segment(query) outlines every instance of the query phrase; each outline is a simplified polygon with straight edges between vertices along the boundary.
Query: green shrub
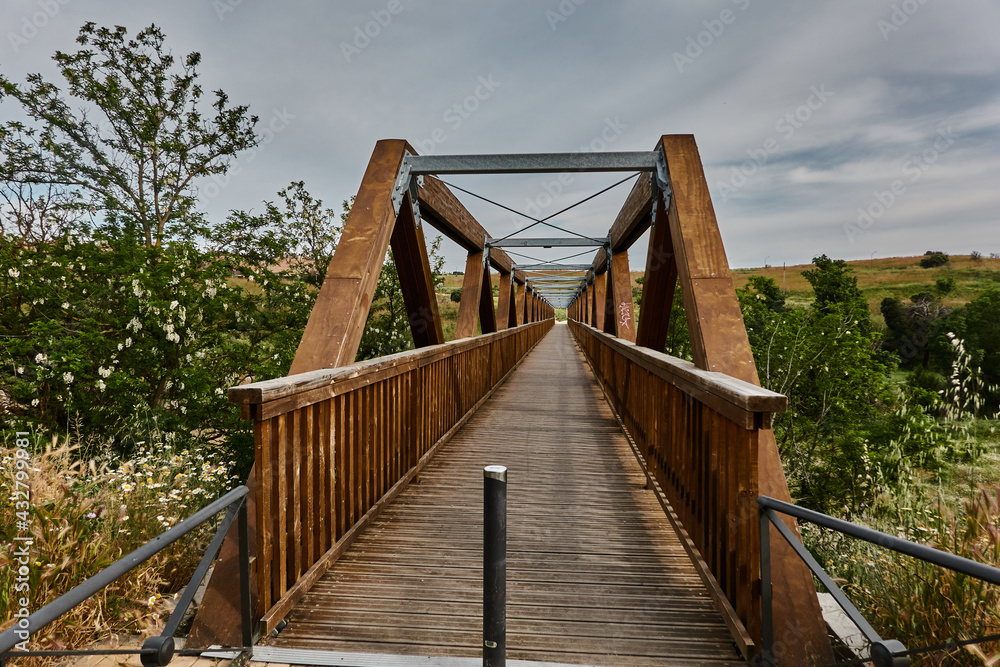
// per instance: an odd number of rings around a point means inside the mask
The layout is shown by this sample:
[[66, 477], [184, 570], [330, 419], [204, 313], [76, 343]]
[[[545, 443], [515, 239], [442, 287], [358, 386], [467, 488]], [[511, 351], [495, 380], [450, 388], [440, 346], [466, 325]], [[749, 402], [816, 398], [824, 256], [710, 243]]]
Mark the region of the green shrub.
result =
[[949, 256], [943, 252], [937, 251], [927, 251], [919, 263], [922, 268], [932, 268], [945, 265], [949, 262]]

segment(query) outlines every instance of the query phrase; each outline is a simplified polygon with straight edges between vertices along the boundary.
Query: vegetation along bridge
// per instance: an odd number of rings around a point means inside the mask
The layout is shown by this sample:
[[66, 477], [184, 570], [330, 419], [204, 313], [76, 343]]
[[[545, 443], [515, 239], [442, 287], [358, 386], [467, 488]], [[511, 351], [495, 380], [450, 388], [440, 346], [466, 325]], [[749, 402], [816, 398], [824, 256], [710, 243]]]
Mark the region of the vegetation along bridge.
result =
[[[233, 388], [229, 397], [255, 425], [256, 459], [248, 485], [253, 610], [261, 660], [322, 664], [406, 664], [466, 663], [483, 655], [483, 465], [500, 464], [508, 467], [507, 651], [511, 660], [598, 665], [735, 664], [755, 658], [773, 635], [773, 655], [781, 665], [833, 662], [809, 570], [777, 535], [771, 541], [772, 602], [763, 605], [757, 496], [789, 499], [770, 426], [770, 414], [784, 409], [785, 397], [760, 388], [698, 153], [691, 136], [663, 136], [649, 153], [418, 156], [404, 140], [378, 142], [288, 376]], [[605, 237], [491, 238], [441, 179], [450, 174], [528, 173], [613, 171], [637, 174], [626, 202]], [[354, 364], [384, 258], [391, 245], [417, 349]], [[188, 641], [240, 645], [239, 560], [235, 528], [225, 544]], [[426, 222], [469, 250], [455, 340], [444, 342], [423, 235]], [[592, 246], [591, 264], [515, 264], [504, 246]], [[693, 364], [662, 353], [676, 286], [680, 284], [693, 350]], [[650, 229], [640, 311], [634, 307], [629, 274], [629, 248]], [[569, 323], [555, 323], [555, 307], [568, 307]]]

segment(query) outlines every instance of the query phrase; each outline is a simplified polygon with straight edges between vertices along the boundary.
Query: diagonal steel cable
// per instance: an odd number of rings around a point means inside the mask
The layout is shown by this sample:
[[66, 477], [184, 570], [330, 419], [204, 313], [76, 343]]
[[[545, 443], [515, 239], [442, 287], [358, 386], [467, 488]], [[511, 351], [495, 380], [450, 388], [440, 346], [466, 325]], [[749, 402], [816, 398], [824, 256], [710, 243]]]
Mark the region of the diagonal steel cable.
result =
[[585, 198], [542, 219], [538, 219], [519, 211], [443, 180], [441, 182], [448, 187], [453, 188], [532, 221], [531, 225], [500, 238], [499, 240], [505, 240], [515, 235], [523, 232], [539, 224], [543, 224], [554, 229], [593, 241], [602, 240], [548, 223], [547, 221], [608, 191], [635, 177], [635, 174], [630, 174], [623, 179]]

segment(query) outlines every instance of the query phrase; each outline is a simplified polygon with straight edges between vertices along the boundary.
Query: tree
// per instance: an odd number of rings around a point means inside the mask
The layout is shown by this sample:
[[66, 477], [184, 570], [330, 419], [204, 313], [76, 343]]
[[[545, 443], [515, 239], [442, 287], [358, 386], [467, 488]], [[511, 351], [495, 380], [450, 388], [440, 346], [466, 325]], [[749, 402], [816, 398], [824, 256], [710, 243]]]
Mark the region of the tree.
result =
[[949, 263], [949, 257], [947, 254], [940, 251], [927, 251], [919, 263], [922, 268], [932, 268], [945, 265]]
[[57, 87], [32, 74], [23, 89], [0, 75], [0, 97], [19, 102], [32, 125], [13, 122], [0, 126], [0, 190], [3, 194], [4, 233], [0, 238], [0, 386], [29, 410], [23, 418], [40, 428], [72, 431], [82, 444], [101, 448], [86, 454], [123, 454], [153, 431], [178, 444], [216, 443], [246, 468], [248, 429], [226, 400], [226, 388], [249, 380], [286, 374], [316, 293], [298, 280], [282, 278], [270, 270], [278, 258], [286, 256], [296, 241], [274, 232], [284, 221], [273, 204], [260, 215], [235, 211], [221, 225], [210, 226], [196, 210], [197, 179], [226, 171], [237, 151], [254, 145], [253, 118], [244, 107], [229, 107], [225, 93], [217, 92], [212, 114], [200, 109], [195, 53], [178, 66], [163, 45], [163, 36], [154, 25], [128, 41], [125, 28], [105, 29], [87, 23], [80, 32], [81, 51], [55, 56], [71, 97], [66, 100]]
[[289, 252], [289, 260], [293, 269], [299, 272], [306, 281], [316, 285], [322, 285], [328, 267], [343, 227], [337, 223], [337, 214], [331, 209], [324, 209], [322, 200], [313, 198], [305, 189], [304, 181], [293, 182], [278, 193], [285, 203], [285, 211], [281, 221], [280, 229], [285, 238], [293, 240]]
[[83, 48], [73, 53], [56, 52], [54, 57], [71, 99], [64, 98], [59, 88], [33, 73], [22, 88], [0, 74], [0, 103], [8, 98], [15, 100], [34, 125], [11, 121], [0, 127], [0, 178], [10, 189], [25, 185], [43, 185], [55, 188], [60, 198], [58, 209], [89, 214], [79, 220], [106, 238], [129, 237], [151, 248], [173, 239], [192, 239], [206, 232], [202, 219], [195, 209], [198, 179], [227, 172], [234, 155], [259, 143], [253, 129], [257, 117], [249, 115], [247, 106], [231, 106], [224, 92], [216, 91], [211, 113], [201, 109], [202, 87], [196, 83], [200, 54], [191, 52], [179, 64], [164, 46], [164, 35], [154, 24], [129, 39], [125, 27], [105, 28], [88, 22], [81, 28], [77, 41]]
[[[990, 387], [987, 398], [989, 406], [995, 411], [1000, 405], [1000, 338], [1000, 290], [992, 289], [982, 293], [963, 308], [955, 311], [952, 317], [948, 318], [946, 326], [955, 338], [962, 341], [965, 349], [971, 357], [971, 364], [978, 369], [982, 383]], [[941, 351], [946, 363], [951, 364], [956, 358], [955, 345], [941, 337], [937, 339], [939, 343], [937, 349]]]
[[74, 210], [72, 198], [63, 188], [51, 183], [0, 182], [0, 234], [15, 237], [26, 243], [48, 243], [71, 229], [81, 216], [80, 212]]
[[879, 404], [888, 399], [888, 367], [877, 353], [878, 336], [871, 329], [867, 306], [845, 262], [831, 260], [824, 255], [814, 259], [817, 268], [803, 273], [813, 286], [817, 298], [811, 307], [786, 309], [773, 280], [757, 276], [738, 292], [761, 385], [788, 397], [788, 411], [774, 417], [775, 434], [794, 496], [810, 507], [827, 510], [847, 505], [854, 507], [870, 499], [877, 486], [870, 478], [869, 465], [882, 454], [869, 450], [865, 434], [866, 424], [879, 415]]
[[[365, 328], [356, 358], [357, 361], [393, 354], [414, 347], [408, 312], [405, 305], [396, 264], [391, 250], [389, 250], [379, 276]], [[441, 273], [444, 261], [440, 253], [441, 236], [436, 236], [427, 250], [435, 291], [443, 286], [444, 277]], [[345, 220], [353, 201], [344, 203], [345, 212], [341, 215]]]
[[916, 364], [925, 369], [930, 367], [931, 349], [928, 342], [942, 333], [942, 323], [949, 312], [935, 295], [927, 292], [922, 292], [912, 296], [908, 305], [898, 299], [890, 297], [883, 299], [880, 306], [887, 328], [887, 334], [880, 343], [880, 349], [897, 354], [899, 365], [903, 367], [912, 367]]
[[857, 286], [857, 279], [853, 274], [851, 267], [842, 259], [832, 260], [824, 254], [812, 259], [816, 268], [801, 273], [813, 288], [816, 299], [815, 304], [822, 309], [826, 309], [833, 304], [848, 304], [852, 306], [864, 301], [861, 291]]

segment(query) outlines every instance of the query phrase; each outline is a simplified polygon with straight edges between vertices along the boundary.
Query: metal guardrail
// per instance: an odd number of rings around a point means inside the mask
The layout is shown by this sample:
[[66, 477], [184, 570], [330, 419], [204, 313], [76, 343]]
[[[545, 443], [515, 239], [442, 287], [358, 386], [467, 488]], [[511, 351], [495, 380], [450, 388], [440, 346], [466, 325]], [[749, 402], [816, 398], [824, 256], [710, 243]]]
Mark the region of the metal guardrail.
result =
[[[246, 498], [250, 490], [245, 486], [239, 486], [114, 563], [110, 566], [25, 618], [20, 619], [0, 635], [0, 667], [11, 658], [37, 656], [98, 655], [139, 654], [143, 665], [167, 665], [175, 654], [200, 655], [202, 650], [176, 650], [173, 636], [234, 520], [238, 520], [240, 572], [240, 603], [242, 619], [242, 645], [239, 649], [241, 655], [251, 656], [253, 643], [250, 593], [248, 533]], [[228, 510], [211, 542], [160, 635], [148, 638], [140, 649], [34, 651], [11, 651], [14, 647], [74, 608], [142, 563], [217, 515], [221, 510]]]
[[883, 639], [844, 594], [829, 575], [779, 517], [778, 512], [839, 532], [926, 562], [1000, 586], [1000, 569], [975, 561], [913, 542], [765, 496], [759, 496], [757, 500], [759, 511], [761, 573], [762, 641], [761, 665], [773, 665], [776, 657], [771, 604], [772, 598], [772, 586], [770, 568], [769, 524], [773, 525], [869, 641], [869, 657], [840, 664], [858, 664], [870, 662], [877, 667], [904, 667], [910, 665], [910, 655], [1000, 639], [1000, 635], [950, 642], [929, 647], [909, 649], [899, 641]]

